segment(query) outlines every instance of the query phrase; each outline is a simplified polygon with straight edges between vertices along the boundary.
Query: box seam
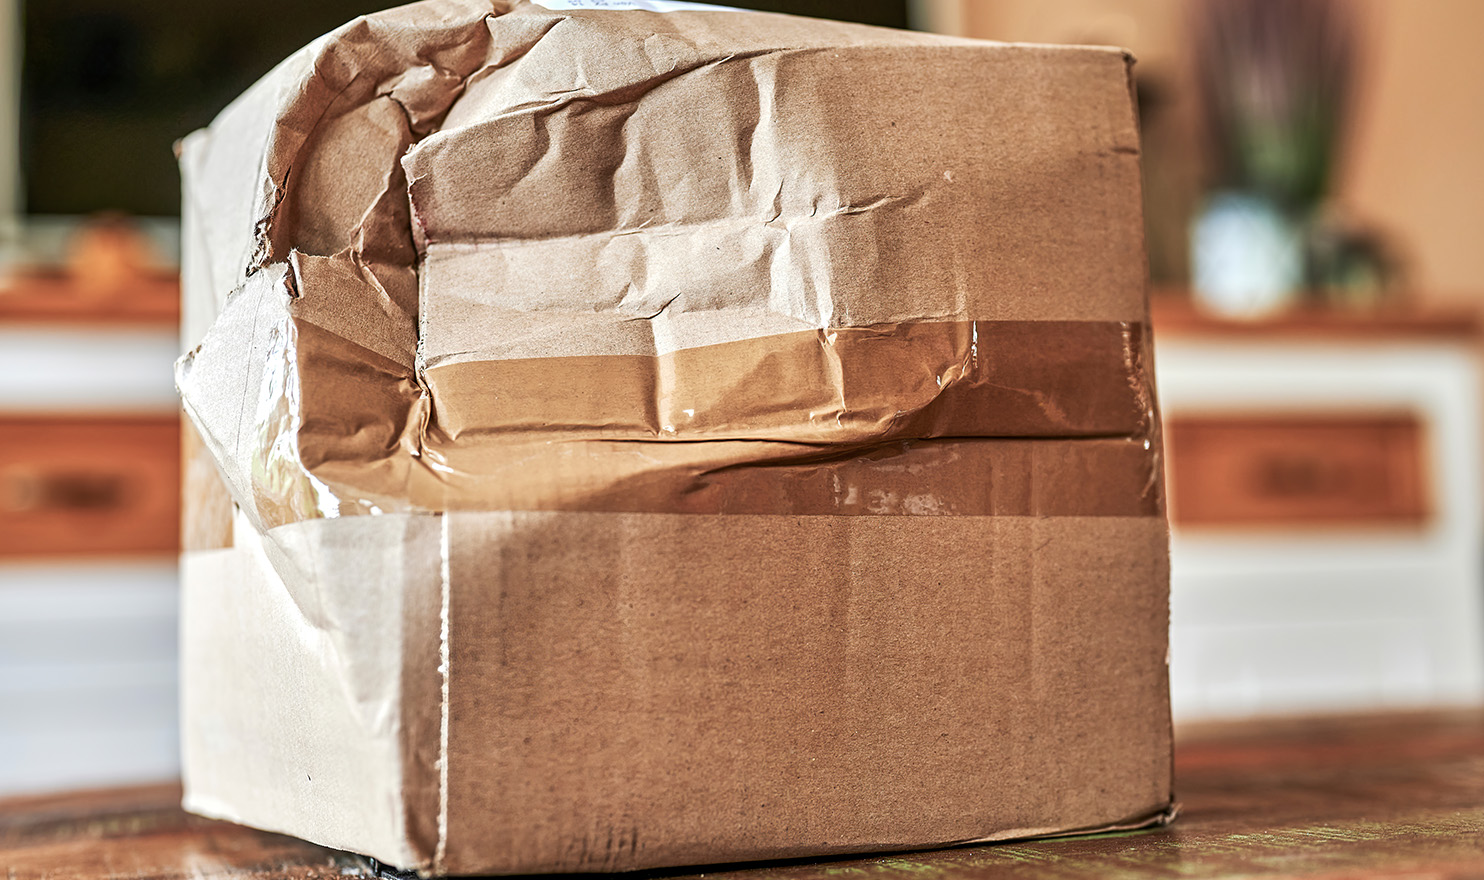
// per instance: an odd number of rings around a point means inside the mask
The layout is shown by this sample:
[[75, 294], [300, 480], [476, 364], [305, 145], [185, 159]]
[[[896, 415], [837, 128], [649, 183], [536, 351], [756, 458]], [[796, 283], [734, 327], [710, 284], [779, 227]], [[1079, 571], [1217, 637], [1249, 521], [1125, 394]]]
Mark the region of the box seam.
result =
[[449, 816], [449, 770], [448, 766], [450, 709], [450, 641], [451, 619], [450, 537], [449, 516], [440, 515], [440, 631], [439, 640], [440, 706], [438, 766], [438, 807], [437, 836], [433, 860], [433, 871], [443, 875], [446, 860]]

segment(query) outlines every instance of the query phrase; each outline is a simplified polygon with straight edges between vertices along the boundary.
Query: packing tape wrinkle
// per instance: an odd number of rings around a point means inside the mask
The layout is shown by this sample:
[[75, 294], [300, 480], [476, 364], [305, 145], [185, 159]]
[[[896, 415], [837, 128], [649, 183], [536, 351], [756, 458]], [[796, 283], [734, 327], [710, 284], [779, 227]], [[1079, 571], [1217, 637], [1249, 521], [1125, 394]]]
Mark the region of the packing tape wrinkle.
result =
[[[266, 527], [312, 518], [381, 513], [503, 509], [806, 515], [1152, 515], [1158, 511], [1157, 444], [1150, 443], [1151, 406], [1143, 371], [1143, 328], [1108, 322], [952, 322], [904, 325], [895, 336], [874, 328], [861, 338], [842, 328], [818, 344], [810, 334], [770, 337], [675, 354], [686, 369], [657, 370], [641, 357], [550, 358], [537, 361], [467, 362], [424, 382], [401, 376], [367, 350], [299, 321], [270, 331], [253, 424], [258, 432], [252, 465], [252, 507]], [[838, 349], [825, 360], [845, 365], [781, 396], [775, 392], [794, 370], [789, 358], [815, 344]], [[785, 373], [763, 376], [765, 393], [728, 375], [745, 356], [784, 364]], [[690, 423], [656, 425], [662, 398], [698, 404]], [[966, 357], [951, 344], [934, 353], [942, 338], [975, 340], [976, 352]], [[462, 431], [441, 429], [457, 405]], [[682, 387], [655, 388], [655, 375], [670, 375]], [[304, 385], [318, 389], [319, 401], [305, 410]], [[369, 394], [365, 385], [396, 386], [386, 395]]]

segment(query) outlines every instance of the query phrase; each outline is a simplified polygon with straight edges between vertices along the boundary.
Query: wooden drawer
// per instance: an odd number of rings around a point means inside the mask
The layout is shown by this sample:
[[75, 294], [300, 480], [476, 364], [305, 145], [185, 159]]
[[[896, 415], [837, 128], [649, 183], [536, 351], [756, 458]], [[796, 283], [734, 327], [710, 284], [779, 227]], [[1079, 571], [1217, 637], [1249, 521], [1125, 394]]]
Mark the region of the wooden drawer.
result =
[[179, 549], [180, 469], [180, 425], [178, 417], [30, 417], [0, 416], [0, 557], [29, 557], [89, 554], [171, 554]]
[[1423, 426], [1411, 413], [1233, 414], [1175, 416], [1166, 419], [1171, 519], [1181, 526], [1380, 525], [1420, 526], [1429, 514]]

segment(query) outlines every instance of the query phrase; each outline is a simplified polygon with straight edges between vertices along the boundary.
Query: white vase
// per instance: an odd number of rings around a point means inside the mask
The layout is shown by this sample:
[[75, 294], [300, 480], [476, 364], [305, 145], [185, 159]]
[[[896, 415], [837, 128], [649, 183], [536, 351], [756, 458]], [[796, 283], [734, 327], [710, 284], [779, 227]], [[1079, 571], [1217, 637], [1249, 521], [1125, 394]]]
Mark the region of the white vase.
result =
[[1303, 231], [1267, 198], [1248, 193], [1228, 191], [1213, 193], [1191, 227], [1192, 284], [1197, 301], [1215, 313], [1236, 317], [1253, 317], [1282, 308], [1294, 301], [1303, 280]]

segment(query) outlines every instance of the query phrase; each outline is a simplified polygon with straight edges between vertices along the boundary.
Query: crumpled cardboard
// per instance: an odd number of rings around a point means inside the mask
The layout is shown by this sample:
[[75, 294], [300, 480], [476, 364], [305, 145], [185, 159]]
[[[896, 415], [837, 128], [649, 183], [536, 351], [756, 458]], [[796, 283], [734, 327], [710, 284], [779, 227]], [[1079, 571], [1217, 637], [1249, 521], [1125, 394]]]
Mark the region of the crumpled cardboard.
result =
[[1167, 540], [1147, 327], [1136, 129], [1126, 56], [1117, 50], [998, 44], [665, 2], [431, 0], [357, 20], [294, 54], [183, 145], [185, 345], [176, 376], [190, 421], [182, 676], [187, 807], [434, 873], [616, 870], [905, 848], [1147, 824], [1167, 818], [1171, 799], [1166, 668]]

